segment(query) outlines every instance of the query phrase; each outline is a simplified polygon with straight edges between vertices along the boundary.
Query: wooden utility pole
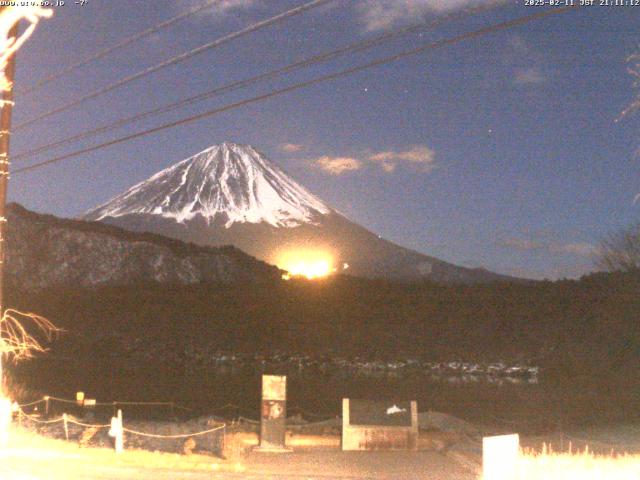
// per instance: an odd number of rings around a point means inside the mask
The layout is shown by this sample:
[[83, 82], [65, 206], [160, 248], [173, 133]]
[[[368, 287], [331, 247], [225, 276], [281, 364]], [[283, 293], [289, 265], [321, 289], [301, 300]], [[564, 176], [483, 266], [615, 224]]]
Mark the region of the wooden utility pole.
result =
[[[6, 205], [9, 169], [9, 156], [10, 134], [11, 123], [13, 104], [13, 85], [15, 74], [15, 62], [16, 52], [9, 59], [5, 69], [5, 78], [8, 83], [7, 88], [2, 95], [2, 110], [0, 116], [0, 318], [2, 317], [5, 308], [4, 301], [4, 283], [5, 239], [7, 222], [6, 215]], [[9, 38], [17, 38], [18, 32], [18, 23], [16, 23], [9, 32]], [[0, 366], [0, 382], [2, 372]]]
[[[5, 238], [7, 222], [6, 215], [6, 204], [9, 170], [9, 155], [10, 133], [13, 104], [13, 85], [15, 74], [15, 63], [16, 51], [8, 60], [4, 73], [5, 78], [7, 83], [6, 88], [2, 93], [2, 110], [0, 114], [0, 319], [3, 318], [5, 309], [4, 298], [4, 284]], [[4, 395], [4, 374], [2, 352], [0, 352], [0, 400]], [[9, 30], [9, 38], [17, 38], [18, 32], [18, 22]], [[1, 14], [3, 9], [9, 7], [3, 7], [0, 11]]]

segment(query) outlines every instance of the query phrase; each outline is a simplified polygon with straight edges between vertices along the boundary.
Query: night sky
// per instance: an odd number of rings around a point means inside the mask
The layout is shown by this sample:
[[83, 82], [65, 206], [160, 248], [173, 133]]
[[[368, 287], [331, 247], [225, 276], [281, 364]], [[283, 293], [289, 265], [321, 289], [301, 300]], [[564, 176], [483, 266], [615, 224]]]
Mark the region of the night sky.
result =
[[[640, 221], [640, 202], [633, 202], [640, 189], [640, 115], [614, 121], [635, 96], [625, 59], [640, 49], [640, 6], [592, 6], [557, 15], [314, 86], [30, 172], [11, 176], [9, 197], [31, 209], [63, 216], [77, 216], [169, 165], [225, 140], [253, 145], [318, 196], [351, 219], [390, 240], [453, 263], [534, 278], [577, 277], [594, 269], [594, 248], [605, 234]], [[456, 0], [338, 0], [199, 55], [16, 132], [11, 140], [13, 154], [320, 53], [480, 2]], [[217, 7], [189, 18], [57, 80], [33, 94], [16, 94], [14, 125], [156, 63], [299, 4], [302, 0], [227, 0]], [[199, 3], [194, 0], [89, 0], [86, 6], [68, 5], [56, 8], [54, 19], [43, 21], [18, 55], [17, 88], [26, 88], [46, 76]], [[493, 9], [446, 22], [438, 28], [409, 33], [383, 45], [190, 106], [98, 137], [12, 164], [14, 169], [63, 153], [197, 113], [407, 49], [545, 9], [511, 1]]]

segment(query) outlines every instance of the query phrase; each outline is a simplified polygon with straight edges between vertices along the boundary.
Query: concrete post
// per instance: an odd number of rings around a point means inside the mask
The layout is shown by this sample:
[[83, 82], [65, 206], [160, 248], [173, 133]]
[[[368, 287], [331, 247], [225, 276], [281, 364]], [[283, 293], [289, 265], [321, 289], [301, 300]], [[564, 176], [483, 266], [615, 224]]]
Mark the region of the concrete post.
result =
[[347, 431], [350, 424], [350, 400], [347, 398], [343, 398], [342, 403], [342, 427], [341, 446], [342, 450], [346, 450], [345, 445], [346, 445], [345, 441], [348, 437], [348, 433]]
[[418, 450], [419, 428], [418, 409], [417, 405], [417, 401], [411, 401], [410, 405], [411, 411], [411, 429], [413, 434], [409, 438], [409, 450]]
[[286, 446], [286, 376], [267, 375], [263, 375], [262, 380], [261, 425], [260, 438], [260, 444], [256, 450], [267, 452], [286, 452], [291, 451]]

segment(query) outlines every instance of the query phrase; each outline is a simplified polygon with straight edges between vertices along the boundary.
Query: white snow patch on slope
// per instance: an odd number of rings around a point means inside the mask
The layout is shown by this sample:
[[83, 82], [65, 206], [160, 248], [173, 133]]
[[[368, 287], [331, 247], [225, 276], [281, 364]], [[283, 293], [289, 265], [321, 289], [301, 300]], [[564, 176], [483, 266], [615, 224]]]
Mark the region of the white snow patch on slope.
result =
[[236, 223], [266, 223], [278, 227], [291, 227], [306, 223], [314, 223], [314, 217], [332, 212], [331, 208], [292, 179], [250, 146], [226, 142], [220, 145], [211, 147], [156, 174], [86, 214], [85, 219], [94, 220], [137, 214], [158, 215], [182, 223], [200, 215], [210, 222], [219, 216], [227, 228]]

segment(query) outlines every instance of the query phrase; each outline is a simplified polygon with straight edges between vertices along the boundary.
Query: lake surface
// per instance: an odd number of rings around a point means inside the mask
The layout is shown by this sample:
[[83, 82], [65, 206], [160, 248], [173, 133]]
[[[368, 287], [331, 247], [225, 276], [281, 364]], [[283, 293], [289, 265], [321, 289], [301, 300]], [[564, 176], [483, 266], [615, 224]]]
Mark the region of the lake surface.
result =
[[258, 419], [262, 374], [286, 374], [288, 379], [288, 415], [301, 415], [305, 420], [316, 421], [339, 415], [343, 397], [377, 400], [417, 400], [419, 411], [432, 410], [448, 413], [470, 421], [490, 425], [526, 425], [530, 423], [550, 425], [557, 421], [552, 407], [556, 399], [537, 377], [524, 379], [501, 376], [466, 375], [459, 371], [452, 375], [423, 368], [384, 368], [377, 370], [317, 365], [301, 367], [290, 362], [276, 365], [259, 362], [233, 362], [215, 366], [171, 368], [161, 364], [136, 367], [116, 361], [92, 360], [77, 362], [54, 358], [33, 360], [14, 368], [16, 380], [30, 391], [23, 400], [29, 400], [45, 394], [74, 400], [76, 391], [84, 391], [87, 398], [96, 398], [98, 402], [129, 401], [173, 402], [190, 410], [171, 409], [155, 406], [125, 406], [127, 416], [163, 418], [172, 413], [190, 416], [215, 414], [229, 418], [240, 416]]

